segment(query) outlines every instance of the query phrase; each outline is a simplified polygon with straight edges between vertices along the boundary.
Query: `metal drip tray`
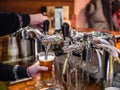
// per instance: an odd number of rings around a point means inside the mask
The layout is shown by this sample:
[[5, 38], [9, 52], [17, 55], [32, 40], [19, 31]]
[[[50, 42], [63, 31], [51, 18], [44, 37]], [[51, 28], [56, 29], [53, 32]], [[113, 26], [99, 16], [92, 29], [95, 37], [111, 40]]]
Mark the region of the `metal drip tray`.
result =
[[9, 82], [9, 85], [11, 85], [23, 82], [28, 81], [34, 79], [31, 77], [27, 78], [25, 78], [14, 81]]
[[7, 64], [13, 65], [22, 63], [26, 64], [27, 62], [31, 62], [31, 64], [34, 60], [34, 56], [28, 56], [30, 57], [18, 58], [12, 58], [8, 60], [3, 61], [2, 63]]

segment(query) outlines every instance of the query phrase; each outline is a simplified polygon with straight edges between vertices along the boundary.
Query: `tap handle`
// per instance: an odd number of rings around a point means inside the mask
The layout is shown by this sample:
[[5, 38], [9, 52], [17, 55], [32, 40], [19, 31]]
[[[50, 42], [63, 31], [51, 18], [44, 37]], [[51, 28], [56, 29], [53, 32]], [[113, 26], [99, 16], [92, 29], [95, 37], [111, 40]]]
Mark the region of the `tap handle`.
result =
[[47, 20], [46, 19], [43, 23], [43, 29], [45, 34], [47, 34], [47, 33], [49, 29], [49, 21]]
[[87, 53], [87, 51], [86, 47], [84, 47], [82, 53], [82, 60], [85, 61], [86, 61]]
[[66, 37], [69, 37], [69, 24], [67, 23], [63, 23], [62, 27], [62, 31], [64, 39], [64, 41]]

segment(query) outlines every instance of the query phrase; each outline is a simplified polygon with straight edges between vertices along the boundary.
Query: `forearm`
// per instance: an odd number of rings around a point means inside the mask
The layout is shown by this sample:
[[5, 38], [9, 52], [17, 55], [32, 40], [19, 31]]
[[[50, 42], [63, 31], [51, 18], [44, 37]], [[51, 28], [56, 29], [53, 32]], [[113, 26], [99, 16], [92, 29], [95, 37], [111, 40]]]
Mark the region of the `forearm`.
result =
[[[15, 75], [13, 72], [13, 66], [8, 65], [0, 63], [0, 81], [11, 81], [16, 80]], [[17, 75], [19, 79], [22, 78], [28, 77], [27, 70], [27, 69], [28, 68], [19, 66], [17, 69]]]
[[[17, 14], [12, 12], [10, 13], [2, 13], [1, 11], [0, 16], [0, 21], [1, 19], [0, 24], [0, 36], [6, 35], [9, 34], [16, 32], [19, 28], [20, 27], [19, 22], [19, 20]], [[29, 25], [30, 21], [30, 16], [26, 14], [21, 14], [20, 16], [22, 17], [23, 25], [24, 28], [26, 26]]]

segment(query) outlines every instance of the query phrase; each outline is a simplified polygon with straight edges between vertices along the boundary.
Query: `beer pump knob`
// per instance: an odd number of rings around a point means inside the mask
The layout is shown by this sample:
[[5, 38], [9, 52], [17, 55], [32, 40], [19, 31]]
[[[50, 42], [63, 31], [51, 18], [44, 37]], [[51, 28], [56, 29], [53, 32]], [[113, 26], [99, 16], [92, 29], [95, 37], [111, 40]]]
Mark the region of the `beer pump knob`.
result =
[[63, 23], [62, 27], [62, 31], [64, 39], [65, 41], [67, 36], [68, 38], [69, 36], [69, 24], [67, 23]]
[[86, 47], [84, 47], [82, 53], [82, 60], [85, 61], [86, 61], [87, 52]]
[[45, 36], [46, 35], [49, 29], [49, 21], [47, 20], [46, 19], [43, 23], [43, 28]]

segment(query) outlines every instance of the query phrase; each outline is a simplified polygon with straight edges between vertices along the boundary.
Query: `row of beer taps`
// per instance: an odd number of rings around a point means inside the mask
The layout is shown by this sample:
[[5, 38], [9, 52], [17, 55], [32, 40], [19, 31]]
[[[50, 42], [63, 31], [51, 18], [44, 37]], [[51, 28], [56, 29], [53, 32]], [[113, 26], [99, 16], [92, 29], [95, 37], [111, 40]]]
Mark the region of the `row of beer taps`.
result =
[[[96, 31], [90, 32], [78, 32], [74, 29], [70, 28], [69, 24], [65, 23], [63, 23], [61, 27], [62, 33], [63, 35], [56, 34], [52, 35], [48, 35], [49, 27], [49, 22], [47, 19], [43, 24], [43, 33], [42, 33], [37, 29], [29, 27], [23, 28], [17, 32], [22, 32], [22, 37], [25, 37], [24, 32], [28, 32], [29, 36], [30, 34], [32, 38], [33, 38], [34, 35], [33, 34], [31, 35], [31, 33], [32, 31], [35, 35], [34, 39], [35, 38], [36, 38], [41, 42], [45, 49], [46, 58], [47, 60], [47, 53], [50, 48], [51, 44], [58, 44], [58, 45], [62, 43], [63, 46], [61, 47], [63, 51], [63, 53], [69, 54], [69, 53], [74, 51], [78, 52], [77, 51], [81, 54], [85, 46], [88, 54], [87, 58], [89, 59], [90, 53], [89, 55], [89, 50], [91, 49], [95, 49], [97, 53], [99, 61], [99, 71], [101, 71], [104, 73], [103, 78], [104, 78], [106, 82], [106, 86], [110, 86], [112, 85], [113, 77], [113, 69], [114, 61], [118, 61], [116, 62], [120, 63], [120, 57], [119, 59], [120, 50], [115, 47], [114, 37], [115, 36], [109, 33], [103, 32], [94, 32]], [[101, 60], [105, 59], [105, 65], [103, 66]], [[36, 52], [35, 56], [37, 59], [37, 54], [39, 53], [36, 49], [35, 54]], [[38, 47], [37, 44], [37, 42], [35, 42], [36, 47]], [[68, 55], [67, 59], [68, 57], [71, 55]], [[103, 68], [104, 67], [105, 70], [103, 70]], [[98, 80], [99, 82], [99, 78], [98, 76]], [[67, 63], [66, 61], [65, 63]], [[102, 67], [102, 70], [101, 69]]]

